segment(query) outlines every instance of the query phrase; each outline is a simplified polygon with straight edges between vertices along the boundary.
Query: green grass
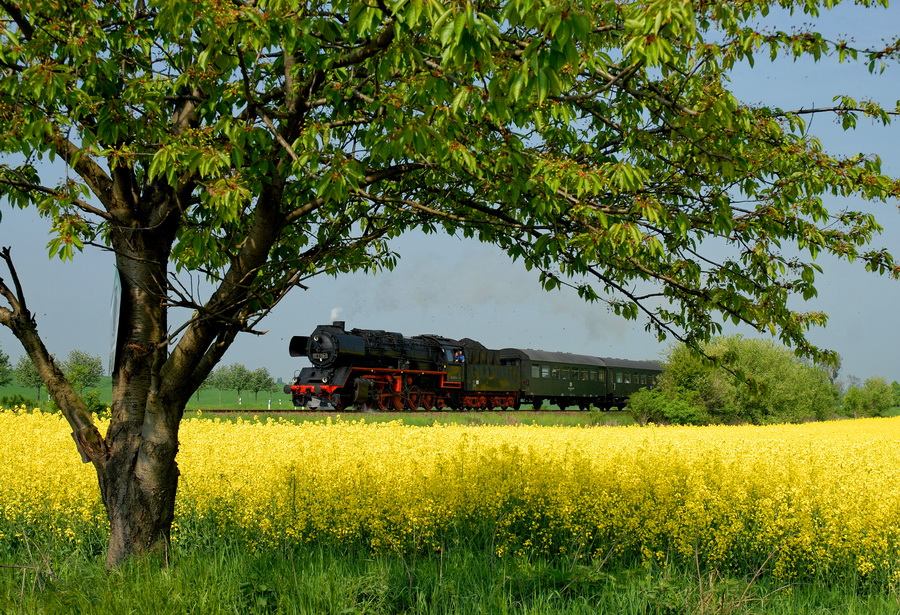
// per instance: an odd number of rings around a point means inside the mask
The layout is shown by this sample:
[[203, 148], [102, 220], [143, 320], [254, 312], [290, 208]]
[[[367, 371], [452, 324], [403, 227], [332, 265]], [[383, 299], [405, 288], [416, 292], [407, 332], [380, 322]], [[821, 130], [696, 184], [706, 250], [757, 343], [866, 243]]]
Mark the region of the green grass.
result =
[[[278, 416], [294, 421], [317, 421], [340, 415], [346, 418], [351, 417], [369, 422], [383, 422], [401, 420], [407, 425], [428, 426], [435, 424], [506, 425], [510, 424], [582, 426], [595, 424], [626, 425], [634, 422], [629, 414], [621, 412], [580, 412], [558, 413], [553, 411], [477, 412], [408, 412], [338, 413], [330, 411], [295, 413], [290, 397], [280, 389], [271, 393], [260, 392], [257, 396], [252, 392], [243, 392], [239, 397], [236, 391], [212, 389], [204, 389], [192, 396], [186, 407], [185, 418], [218, 416], [233, 420], [240, 416], [245, 419], [259, 418], [263, 420], [270, 416]], [[47, 399], [46, 389], [42, 389], [42, 400], [37, 400], [36, 390], [10, 384], [0, 388], [0, 406], [9, 405], [1, 403], [3, 399], [24, 398], [30, 407], [38, 407], [45, 411], [51, 411], [55, 406]], [[105, 376], [100, 386], [86, 389], [84, 395], [96, 390], [102, 402], [109, 403], [112, 397], [110, 379]], [[210, 410], [227, 410], [227, 414], [209, 415]]]
[[[203, 413], [213, 410], [228, 410], [229, 414], [215, 415], [232, 420], [239, 416], [245, 419], [279, 416], [294, 421], [316, 421], [340, 415], [346, 418], [351, 417], [369, 422], [383, 422], [401, 420], [407, 425], [426, 426], [437, 424], [503, 425], [524, 424], [576, 426], [597, 425], [631, 425], [635, 421], [627, 412], [576, 412], [560, 413], [553, 411], [467, 412], [412, 412], [336, 413], [331, 411], [294, 413], [290, 397], [279, 388], [276, 392], [255, 394], [251, 392], [243, 392], [239, 397], [236, 391], [212, 389], [204, 389], [192, 396], [186, 408], [185, 418], [213, 415]], [[4, 398], [21, 397], [29, 401], [29, 405], [47, 411], [53, 409], [53, 405], [46, 397], [46, 390], [42, 389], [42, 401], [37, 401], [35, 390], [11, 384], [0, 388], [0, 406]], [[110, 377], [104, 377], [99, 387], [86, 389], [85, 394], [97, 390], [101, 401], [108, 403], [112, 399]], [[896, 407], [887, 412], [885, 416], [900, 416], [900, 407]]]
[[374, 555], [362, 549], [304, 545], [252, 554], [237, 546], [224, 544], [206, 548], [173, 548], [168, 568], [156, 559], [137, 561], [107, 573], [100, 555], [77, 552], [27, 550], [0, 556], [0, 611], [4, 614], [198, 614], [209, 615], [230, 613], [333, 614], [371, 613], [472, 614], [480, 613], [656, 615], [750, 613], [795, 615], [835, 613], [867, 615], [896, 614], [900, 609], [896, 593], [867, 591], [853, 583], [795, 585], [773, 584], [764, 578], [746, 578], [684, 570], [636, 565], [631, 568], [607, 569], [601, 561], [586, 561], [569, 558], [497, 558], [475, 545], [459, 545], [440, 553], [412, 556]]
[[[269, 400], [271, 400], [271, 410], [292, 410], [290, 396], [285, 394], [281, 388], [278, 384], [278, 390], [270, 393], [261, 392], [257, 395], [250, 391], [243, 391], [240, 396], [234, 390], [222, 391], [215, 389], [204, 389], [193, 395], [186, 408], [191, 411], [217, 409], [224, 409], [240, 411], [259, 411], [269, 409]], [[35, 389], [21, 387], [16, 383], [0, 387], [0, 398], [22, 397], [44, 410], [50, 409], [51, 404], [48, 400], [46, 388], [42, 388], [40, 400]], [[103, 377], [99, 386], [87, 388], [82, 394], [86, 395], [93, 391], [97, 392], [101, 401], [108, 403], [112, 400], [111, 378]]]

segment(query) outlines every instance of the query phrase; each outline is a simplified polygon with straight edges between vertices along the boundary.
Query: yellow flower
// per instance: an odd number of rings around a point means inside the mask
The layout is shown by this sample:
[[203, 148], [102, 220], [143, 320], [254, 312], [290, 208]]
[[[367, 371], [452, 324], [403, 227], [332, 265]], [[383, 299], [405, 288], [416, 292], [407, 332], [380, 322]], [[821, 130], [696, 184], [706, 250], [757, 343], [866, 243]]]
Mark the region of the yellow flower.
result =
[[[697, 557], [711, 565], [754, 570], [765, 561], [773, 575], [788, 579], [810, 574], [851, 572], [895, 583], [900, 575], [900, 419], [875, 419], [759, 427], [668, 427], [406, 426], [399, 422], [366, 424], [361, 420], [332, 420], [295, 424], [281, 419], [224, 421], [197, 418], [183, 421], [179, 438], [180, 488], [173, 534], [178, 541], [200, 532], [243, 537], [253, 548], [304, 541], [362, 542], [373, 549], [387, 551], [438, 550], [458, 538], [482, 534], [500, 556], [517, 553], [565, 553], [581, 557], [634, 556], [661, 563]], [[0, 528], [0, 541], [34, 525], [67, 541], [105, 526], [94, 470], [81, 463], [64, 420], [56, 414], [0, 410]]]

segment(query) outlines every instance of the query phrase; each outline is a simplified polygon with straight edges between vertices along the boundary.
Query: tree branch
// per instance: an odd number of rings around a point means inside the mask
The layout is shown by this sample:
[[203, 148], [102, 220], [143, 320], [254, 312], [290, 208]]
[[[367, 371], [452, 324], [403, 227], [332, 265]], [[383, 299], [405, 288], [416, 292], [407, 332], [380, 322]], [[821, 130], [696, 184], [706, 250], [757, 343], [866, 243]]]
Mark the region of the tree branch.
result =
[[20, 3], [16, 2], [9, 2], [5, 0], [0, 1], [0, 6], [13, 18], [20, 30], [25, 36], [29, 40], [33, 38], [35, 30], [30, 21], [27, 20], [20, 9]]
[[108, 451], [105, 441], [95, 426], [90, 412], [45, 347], [38, 333], [34, 319], [25, 307], [24, 293], [11, 257], [10, 249], [6, 247], [0, 250], [0, 257], [5, 263], [13, 279], [15, 294], [0, 278], [0, 293], [9, 304], [9, 308], [0, 308], [0, 323], [9, 328], [21, 343], [27, 354], [38, 370], [49, 391], [73, 430], [72, 436], [84, 462], [92, 462], [100, 467], [106, 463], [108, 456]]

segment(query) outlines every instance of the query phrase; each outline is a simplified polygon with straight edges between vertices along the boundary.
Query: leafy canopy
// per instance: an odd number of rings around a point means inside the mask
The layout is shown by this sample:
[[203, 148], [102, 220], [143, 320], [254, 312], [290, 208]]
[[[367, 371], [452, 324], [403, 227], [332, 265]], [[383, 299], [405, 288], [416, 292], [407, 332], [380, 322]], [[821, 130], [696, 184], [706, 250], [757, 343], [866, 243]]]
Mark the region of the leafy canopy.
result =
[[[197, 270], [220, 282], [254, 246], [266, 254], [240, 277], [240, 298], [214, 308], [173, 280], [168, 302], [196, 309], [194, 319], [218, 317], [230, 327], [244, 330], [308, 276], [393, 266], [389, 239], [411, 228], [459, 233], [497, 244], [529, 268], [539, 268], [546, 289], [571, 283], [586, 300], [602, 300], [627, 319], [643, 315], [649, 329], [693, 342], [719, 334], [722, 317], [770, 332], [813, 355], [803, 332], [826, 321], [825, 314], [794, 312], [791, 300], [813, 298], [820, 252], [863, 261], [867, 269], [897, 278], [900, 271], [889, 252], [868, 246], [881, 228], [870, 212], [829, 210], [827, 199], [843, 195], [890, 202], [900, 194], [898, 180], [882, 175], [877, 155], [832, 157], [807, 130], [804, 113], [835, 113], [848, 129], [863, 115], [887, 124], [895, 110], [841, 96], [831, 108], [799, 112], [744, 104], [729, 92], [729, 70], [761, 56], [865, 62], [874, 73], [890, 67], [897, 58], [897, 43], [866, 49], [806, 31], [758, 31], [753, 23], [776, 7], [812, 17], [838, 3], [834, 0], [713, 2], [677, 0], [586, 2], [578, 0], [505, 0], [500, 3], [430, 0], [296, 2], [151, 0], [146, 2], [0, 1], [0, 151], [22, 156], [0, 166], [0, 194], [19, 207], [35, 207], [55, 224], [49, 252], [67, 260], [87, 244], [106, 245], [114, 231], [175, 224], [170, 254], [175, 270]], [[53, 177], [41, 160], [64, 159], [65, 176]]]

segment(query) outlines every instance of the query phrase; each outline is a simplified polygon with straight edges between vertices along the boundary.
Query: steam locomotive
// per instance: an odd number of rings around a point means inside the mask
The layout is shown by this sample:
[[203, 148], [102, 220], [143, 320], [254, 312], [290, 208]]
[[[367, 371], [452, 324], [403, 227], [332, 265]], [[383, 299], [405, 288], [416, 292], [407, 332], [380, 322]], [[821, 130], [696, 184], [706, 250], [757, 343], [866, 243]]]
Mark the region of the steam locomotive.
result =
[[624, 404], [632, 393], [641, 388], [653, 388], [661, 371], [661, 364], [655, 361], [637, 361], [537, 350], [509, 348], [493, 350], [472, 339], [455, 340], [435, 335], [404, 336], [400, 333], [362, 329], [346, 330], [343, 320], [329, 325], [318, 325], [310, 336], [293, 336], [289, 344], [289, 354], [294, 357], [307, 356], [313, 366], [297, 371], [292, 382], [283, 388], [291, 396], [294, 406], [314, 409], [328, 405], [339, 411], [348, 408], [357, 410], [476, 409], [517, 409], [529, 404], [539, 409], [545, 401], [560, 408], [608, 408]]

